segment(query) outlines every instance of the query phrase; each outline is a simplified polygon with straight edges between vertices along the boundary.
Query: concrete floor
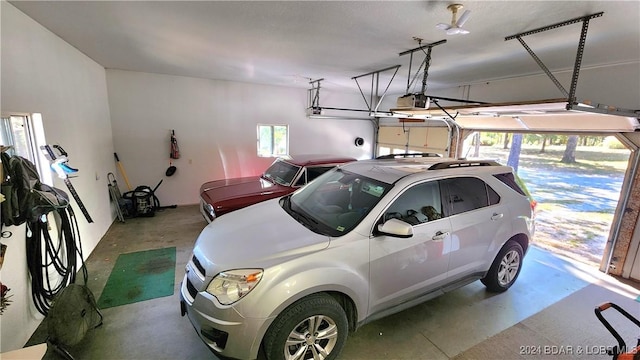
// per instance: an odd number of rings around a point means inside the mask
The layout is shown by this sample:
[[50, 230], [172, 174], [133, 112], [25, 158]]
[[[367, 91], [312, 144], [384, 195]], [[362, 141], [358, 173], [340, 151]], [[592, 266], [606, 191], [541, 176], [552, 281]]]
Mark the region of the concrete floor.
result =
[[[640, 318], [640, 302], [638, 284], [625, 284], [588, 266], [568, 260], [532, 246], [527, 256], [519, 279], [510, 290], [502, 294], [488, 293], [479, 281], [423, 304], [363, 326], [349, 337], [340, 359], [510, 359], [538, 357], [571, 358], [611, 359], [602, 349], [616, 344], [615, 339], [594, 316], [594, 307], [607, 300], [616, 303]], [[176, 270], [174, 295], [102, 310], [105, 323], [100, 327], [89, 331], [82, 341], [67, 350], [77, 359], [216, 359], [199, 338], [187, 318], [179, 315], [179, 286], [196, 237], [206, 224], [195, 205], [160, 211], [152, 218], [129, 219], [124, 223], [115, 222], [88, 259], [89, 285], [95, 296], [99, 298], [119, 254], [171, 246], [176, 246]], [[640, 329], [611, 310], [604, 313], [629, 344], [635, 346]], [[29, 341], [27, 346], [46, 342], [46, 319]], [[55, 353], [48, 351], [44, 359], [59, 359]]]

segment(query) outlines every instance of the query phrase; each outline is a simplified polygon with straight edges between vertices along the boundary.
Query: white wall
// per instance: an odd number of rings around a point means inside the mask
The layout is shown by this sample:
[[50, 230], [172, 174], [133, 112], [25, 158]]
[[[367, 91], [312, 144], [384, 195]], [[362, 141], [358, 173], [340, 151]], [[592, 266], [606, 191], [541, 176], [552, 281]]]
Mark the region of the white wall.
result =
[[[206, 181], [231, 177], [250, 176], [260, 174], [274, 159], [257, 157], [257, 124], [288, 124], [290, 153], [318, 153], [344, 155], [360, 158], [370, 158], [374, 128], [369, 120], [310, 119], [306, 117], [307, 90], [303, 89], [250, 84], [116, 70], [106, 70], [115, 150], [119, 157], [132, 186], [143, 185], [154, 187], [163, 180], [156, 193], [161, 205], [194, 204], [199, 201], [199, 186]], [[363, 101], [359, 94], [349, 95], [322, 93], [322, 106], [349, 106], [364, 109]], [[174, 129], [182, 158], [172, 161], [178, 170], [172, 177], [165, 177], [165, 171], [169, 165], [170, 132]], [[365, 145], [357, 148], [353, 142], [356, 136], [364, 137]], [[121, 189], [126, 190], [124, 180], [119, 172], [117, 176]]]
[[[114, 164], [113, 152], [117, 151], [133, 186], [144, 184], [154, 187], [162, 178], [163, 182], [157, 192], [162, 205], [197, 203], [199, 185], [204, 181], [233, 176], [246, 176], [260, 173], [273, 159], [257, 158], [256, 153], [256, 123], [289, 124], [291, 153], [328, 153], [364, 158], [370, 157], [374, 130], [369, 120], [308, 119], [305, 113], [308, 93], [305, 89], [285, 88], [112, 70], [108, 71], [32, 20], [8, 3], [1, 1], [1, 112], [42, 113], [47, 143], [62, 145], [69, 154], [71, 165], [80, 169], [79, 177], [71, 180], [95, 222], [88, 224], [75, 204], [85, 256], [89, 255], [114, 220], [108, 196], [106, 174], [112, 172], [116, 174], [122, 191], [126, 191], [125, 183]], [[0, 280], [11, 288], [12, 302], [0, 319], [1, 353], [22, 347], [43, 318], [32, 305], [24, 245], [24, 227], [10, 228], [14, 235], [1, 241], [9, 247], [0, 274]], [[359, 94], [348, 95], [323, 93], [323, 106], [363, 108]], [[176, 130], [182, 158], [173, 162], [179, 169], [173, 177], [165, 177], [164, 173], [169, 164], [169, 133], [170, 129]], [[353, 141], [356, 136], [365, 138], [365, 146], [355, 147]], [[54, 185], [66, 191], [65, 184], [56, 178]]]
[[[5, 1], [0, 1], [1, 27], [1, 112], [42, 113], [47, 143], [60, 145], [69, 153], [70, 165], [80, 169], [79, 176], [71, 180], [94, 221], [91, 225], [86, 221], [77, 207], [72, 203], [78, 219], [85, 257], [89, 255], [110, 225], [113, 219], [108, 197], [106, 173], [115, 169], [112, 152], [113, 148], [104, 68], [99, 65], [41, 26]], [[0, 353], [22, 347], [39, 324], [42, 317], [32, 306], [26, 261], [24, 226], [3, 228], [13, 232], [13, 236], [0, 241], [8, 246], [3, 266], [0, 272], [0, 281], [11, 289], [12, 302], [0, 318]], [[62, 180], [56, 179], [53, 186], [68, 191]]]

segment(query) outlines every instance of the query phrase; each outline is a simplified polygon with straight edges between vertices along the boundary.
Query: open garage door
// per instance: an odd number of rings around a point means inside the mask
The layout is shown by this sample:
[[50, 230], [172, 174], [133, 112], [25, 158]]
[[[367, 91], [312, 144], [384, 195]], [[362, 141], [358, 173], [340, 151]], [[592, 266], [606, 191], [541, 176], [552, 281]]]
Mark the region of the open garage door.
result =
[[[428, 127], [437, 119], [449, 128], [448, 155], [461, 157], [463, 149], [460, 145], [466, 137], [477, 131], [486, 131], [519, 133], [602, 134], [615, 134], [631, 151], [618, 204], [616, 208], [610, 234], [601, 265], [601, 270], [616, 275], [640, 279], [640, 230], [636, 231], [640, 222], [640, 184], [638, 147], [640, 143], [635, 133], [640, 129], [640, 110], [629, 110], [580, 99], [576, 95], [577, 86], [589, 21], [604, 14], [597, 13], [509, 36], [505, 40], [517, 39], [556, 86], [564, 98], [513, 103], [479, 103], [467, 99], [456, 99], [436, 98], [426, 92], [426, 86], [431, 47], [442, 42], [426, 45], [399, 55], [427, 50], [425, 60], [422, 93], [410, 94], [408, 80], [407, 93], [397, 100], [395, 109], [384, 112], [378, 110], [384, 95], [380, 96], [376, 86], [368, 106], [369, 114], [377, 119], [378, 131], [384, 132], [384, 126], [396, 128], [387, 131], [394, 132], [401, 126], [405, 135], [407, 120]], [[561, 85], [557, 78], [525, 42], [524, 37], [576, 23], [582, 24], [570, 86], [568, 90]], [[405, 150], [413, 150], [416, 143], [411, 143], [408, 134], [405, 139]], [[373, 99], [379, 99], [375, 107]], [[381, 145], [378, 137], [378, 152]]]
[[545, 132], [562, 133], [566, 132], [607, 133], [622, 133], [633, 132], [640, 129], [640, 112], [632, 110], [621, 109], [607, 105], [595, 104], [571, 104], [565, 99], [550, 99], [528, 102], [516, 102], [493, 104], [450, 106], [445, 106], [441, 108], [417, 109], [391, 109], [392, 113], [398, 116], [405, 116], [410, 118], [437, 119], [444, 121], [453, 117], [456, 124], [461, 128], [472, 131], [496, 131], [541, 133]]
[[[378, 149], [389, 151], [403, 149], [408, 152], [436, 152], [447, 155], [447, 149], [454, 147], [451, 154], [457, 156], [465, 156], [462, 146], [458, 149], [455, 145], [457, 141], [461, 142], [471, 134], [477, 132], [500, 132], [530, 134], [574, 134], [615, 135], [630, 149], [628, 164], [620, 192], [620, 197], [614, 213], [610, 231], [605, 247], [600, 267], [601, 271], [627, 278], [640, 280], [640, 196], [640, 176], [638, 172], [640, 137], [636, 131], [640, 130], [639, 112], [601, 105], [579, 104], [580, 110], [573, 108], [563, 98], [531, 102], [453, 106], [431, 109], [391, 109], [394, 118], [380, 118]], [[426, 144], [430, 146], [438, 144], [435, 149], [422, 146]], [[449, 116], [448, 127], [442, 125]], [[450, 135], [451, 141], [440, 140]], [[405, 119], [413, 119], [408, 124]]]
[[600, 270], [616, 275], [640, 281], [640, 165], [640, 133], [622, 133], [618, 135], [628, 146], [632, 150], [619, 202], [616, 211], [610, 237], [605, 250], [605, 255]]
[[[527, 186], [537, 203], [534, 245], [597, 267], [601, 265], [605, 248], [612, 228], [614, 216], [619, 200], [630, 153], [614, 136], [592, 134], [576, 136], [575, 164], [562, 162], [567, 149], [567, 140], [573, 136], [546, 133], [542, 134], [526, 134], [483, 132], [467, 138], [464, 143], [464, 152], [471, 158], [489, 158], [505, 164], [517, 167], [517, 173]], [[520, 147], [514, 139], [518, 137], [521, 139]], [[510, 156], [516, 153], [521, 154], [517, 158]]]

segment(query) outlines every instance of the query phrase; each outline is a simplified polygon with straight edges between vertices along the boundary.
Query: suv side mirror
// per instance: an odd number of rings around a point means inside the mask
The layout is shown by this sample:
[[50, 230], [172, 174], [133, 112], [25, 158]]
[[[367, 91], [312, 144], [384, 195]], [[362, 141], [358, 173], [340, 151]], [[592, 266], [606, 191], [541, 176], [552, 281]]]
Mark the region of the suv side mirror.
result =
[[392, 237], [408, 238], [413, 236], [413, 227], [409, 224], [403, 221], [393, 218], [382, 224], [378, 225], [377, 230], [381, 233], [385, 235], [394, 236]]

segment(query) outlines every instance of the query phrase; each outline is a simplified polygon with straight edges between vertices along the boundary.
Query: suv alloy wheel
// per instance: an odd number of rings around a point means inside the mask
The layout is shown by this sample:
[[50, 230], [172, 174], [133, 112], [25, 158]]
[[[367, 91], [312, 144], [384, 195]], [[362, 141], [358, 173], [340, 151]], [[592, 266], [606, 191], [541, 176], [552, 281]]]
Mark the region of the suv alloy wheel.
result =
[[272, 359], [300, 360], [309, 359], [334, 359], [341, 351], [346, 339], [348, 330], [347, 318], [344, 310], [334, 298], [327, 294], [320, 293], [303, 298], [285, 309], [276, 319], [268, 331], [264, 342], [267, 358]]
[[513, 240], [509, 240], [503, 247], [493, 262], [491, 267], [487, 274], [481, 281], [487, 288], [489, 290], [495, 292], [504, 292], [514, 283], [520, 273], [523, 257], [523, 250], [520, 244]]

